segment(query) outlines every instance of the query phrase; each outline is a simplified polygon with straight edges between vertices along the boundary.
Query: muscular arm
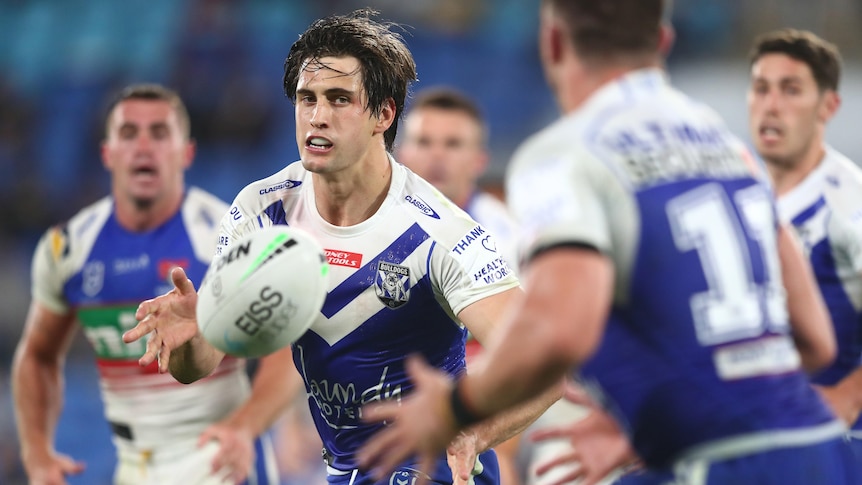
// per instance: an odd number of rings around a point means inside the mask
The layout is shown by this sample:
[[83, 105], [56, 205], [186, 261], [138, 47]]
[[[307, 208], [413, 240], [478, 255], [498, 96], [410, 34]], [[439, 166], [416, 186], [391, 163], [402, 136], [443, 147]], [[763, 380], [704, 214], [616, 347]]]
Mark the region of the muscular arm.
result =
[[829, 365], [835, 358], [837, 347], [833, 326], [820, 292], [816, 285], [811, 269], [786, 227], [780, 226], [778, 236], [778, 247], [782, 270], [783, 282], [786, 290], [790, 323], [792, 327], [794, 341], [802, 359], [802, 367], [809, 372], [813, 372]]
[[[489, 449], [519, 433], [542, 414], [547, 408], [561, 397], [563, 388], [563, 381], [559, 379], [559, 385], [550, 387], [528, 401], [471, 428], [478, 438], [477, 448], [480, 452]], [[502, 332], [501, 323], [508, 308], [522, 299], [524, 295], [520, 289], [512, 289], [481, 300], [464, 309], [458, 316], [481, 345], [486, 346], [494, 340], [494, 336]], [[523, 352], [523, 347], [518, 351]]]
[[[462, 379], [460, 390], [465, 400], [476, 413], [482, 416], [489, 416], [523, 402], [560, 384], [563, 376], [573, 365], [577, 365], [589, 358], [598, 346], [612, 300], [613, 290], [613, 269], [611, 261], [597, 251], [575, 248], [558, 248], [539, 254], [531, 263], [525, 282], [526, 296], [512, 306], [504, 338], [490, 345], [487, 352], [481, 356], [476, 371]], [[524, 349], [543, 349], [525, 353]]]
[[30, 306], [23, 334], [15, 352], [11, 373], [14, 406], [23, 462], [32, 480], [34, 469], [53, 460], [55, 429], [62, 406], [63, 386], [62, 370], [66, 353], [75, 333], [76, 327], [73, 315], [59, 315], [34, 300]]

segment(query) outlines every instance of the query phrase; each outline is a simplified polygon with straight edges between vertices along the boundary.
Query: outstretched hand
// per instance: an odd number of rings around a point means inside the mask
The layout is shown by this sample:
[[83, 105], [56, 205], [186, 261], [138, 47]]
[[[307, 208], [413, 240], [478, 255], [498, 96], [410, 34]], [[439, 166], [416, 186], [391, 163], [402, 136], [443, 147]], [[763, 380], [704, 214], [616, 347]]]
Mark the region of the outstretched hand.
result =
[[141, 303], [136, 312], [135, 317], [138, 321], [137, 325], [123, 334], [123, 342], [130, 343], [136, 341], [149, 334], [145, 354], [139, 360], [139, 365], [144, 366], [158, 360], [159, 373], [167, 372], [171, 352], [197, 335], [198, 329], [195, 315], [198, 296], [192, 282], [188, 278], [182, 268], [176, 267], [171, 272], [171, 280], [175, 287], [167, 293]]
[[614, 418], [594, 403], [585, 392], [576, 387], [566, 386], [564, 398], [577, 404], [588, 406], [591, 410], [586, 417], [567, 425], [545, 428], [532, 433], [530, 439], [535, 442], [560, 439], [567, 439], [572, 446], [568, 451], [547, 462], [541, 464], [536, 470], [537, 475], [541, 476], [566, 465], [577, 464], [578, 466], [569, 469], [550, 484], [559, 485], [580, 479], [580, 483], [586, 485], [598, 483], [617, 469], [637, 463], [638, 457], [630, 445], [628, 439], [619, 427]]
[[400, 464], [411, 457], [418, 457], [421, 474], [415, 485], [421, 485], [433, 471], [436, 460], [457, 435], [458, 430], [448, 402], [453, 384], [448, 375], [430, 366], [417, 356], [407, 358], [406, 369], [415, 386], [412, 393], [399, 403], [394, 401], [376, 403], [362, 408], [363, 420], [370, 422], [382, 422], [388, 425], [367, 441], [357, 454], [359, 466], [364, 470], [372, 470], [376, 480], [380, 480]]
[[66, 477], [79, 474], [85, 470], [85, 464], [61, 453], [54, 452], [42, 460], [35, 460], [39, 462], [34, 464], [34, 460], [25, 460], [24, 464], [30, 484], [35, 485], [67, 485]]
[[232, 483], [241, 483], [246, 479], [255, 459], [254, 438], [247, 430], [231, 424], [228, 420], [210, 425], [199, 437], [198, 447], [202, 447], [213, 440], [219, 444], [219, 449], [211, 463], [211, 470], [213, 475], [221, 476], [227, 472]]

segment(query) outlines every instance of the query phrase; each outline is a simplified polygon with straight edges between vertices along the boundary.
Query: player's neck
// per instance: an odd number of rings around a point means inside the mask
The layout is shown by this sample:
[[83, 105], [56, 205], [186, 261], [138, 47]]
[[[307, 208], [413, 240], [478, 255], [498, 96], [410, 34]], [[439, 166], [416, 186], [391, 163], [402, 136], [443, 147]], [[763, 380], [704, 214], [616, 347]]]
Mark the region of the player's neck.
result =
[[591, 97], [606, 85], [636, 70], [650, 68], [662, 68], [662, 62], [657, 57], [639, 62], [624, 62], [609, 64], [601, 66], [588, 66], [576, 61], [570, 63], [565, 67], [562, 82], [558, 89], [558, 100], [561, 111], [565, 114], [571, 113], [577, 110]]
[[779, 197], [791, 191], [805, 180], [820, 164], [825, 157], [826, 151], [824, 144], [821, 141], [813, 144], [798, 161], [790, 163], [778, 163], [767, 160], [767, 165], [773, 184], [776, 196]]
[[158, 199], [149, 204], [144, 204], [122, 195], [114, 194], [115, 216], [120, 226], [132, 232], [144, 232], [152, 230], [164, 224], [173, 217], [180, 209], [184, 195], [181, 191], [175, 196]]
[[313, 174], [313, 183], [317, 209], [320, 216], [330, 224], [343, 227], [356, 225], [372, 217], [382, 205], [388, 192], [392, 177], [392, 169], [385, 149], [373, 155], [364, 163], [357, 163], [346, 169], [333, 174]]

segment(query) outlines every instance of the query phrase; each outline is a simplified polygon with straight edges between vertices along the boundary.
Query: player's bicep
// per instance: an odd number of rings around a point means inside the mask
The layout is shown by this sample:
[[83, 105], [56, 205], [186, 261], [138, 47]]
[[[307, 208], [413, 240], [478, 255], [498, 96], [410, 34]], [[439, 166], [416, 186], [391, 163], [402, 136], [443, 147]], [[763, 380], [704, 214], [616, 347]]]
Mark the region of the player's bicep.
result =
[[74, 315], [70, 313], [66, 314], [57, 313], [34, 299], [30, 306], [24, 329], [19, 345], [19, 352], [32, 356], [40, 360], [52, 360], [65, 354], [75, 334], [77, 327]]
[[481, 345], [487, 346], [493, 335], [501, 332], [500, 326], [507, 311], [509, 311], [515, 301], [524, 295], [518, 286], [476, 301], [464, 308], [458, 315], [459, 319]]

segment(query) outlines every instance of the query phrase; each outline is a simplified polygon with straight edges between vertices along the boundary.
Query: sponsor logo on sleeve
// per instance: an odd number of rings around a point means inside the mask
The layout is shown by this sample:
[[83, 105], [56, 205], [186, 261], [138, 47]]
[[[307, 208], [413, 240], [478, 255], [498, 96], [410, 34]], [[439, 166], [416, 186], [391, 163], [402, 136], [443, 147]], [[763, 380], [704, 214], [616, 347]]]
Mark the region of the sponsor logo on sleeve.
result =
[[361, 267], [362, 259], [362, 254], [332, 249], [325, 249], [325, 253], [327, 260], [330, 265], [344, 266], [353, 268], [357, 268]]
[[406, 201], [413, 205], [417, 208], [424, 214], [435, 219], [440, 219], [440, 217], [433, 208], [417, 195], [407, 195], [405, 198]]
[[476, 285], [489, 285], [504, 279], [512, 273], [506, 262], [498, 252], [495, 240], [481, 225], [477, 225], [465, 234], [454, 246], [451, 251], [452, 256], [459, 262]]
[[51, 252], [54, 260], [57, 261], [68, 256], [69, 252], [69, 245], [68, 230], [66, 226], [60, 226], [52, 229], [49, 236]]
[[475, 241], [483, 239], [486, 234], [485, 230], [480, 224], [469, 231], [454, 247], [452, 251], [459, 255], [463, 255]]
[[288, 179], [278, 183], [265, 187], [259, 190], [259, 194], [263, 195], [281, 190], [286, 190], [295, 188], [301, 185], [303, 181], [292, 180]]

